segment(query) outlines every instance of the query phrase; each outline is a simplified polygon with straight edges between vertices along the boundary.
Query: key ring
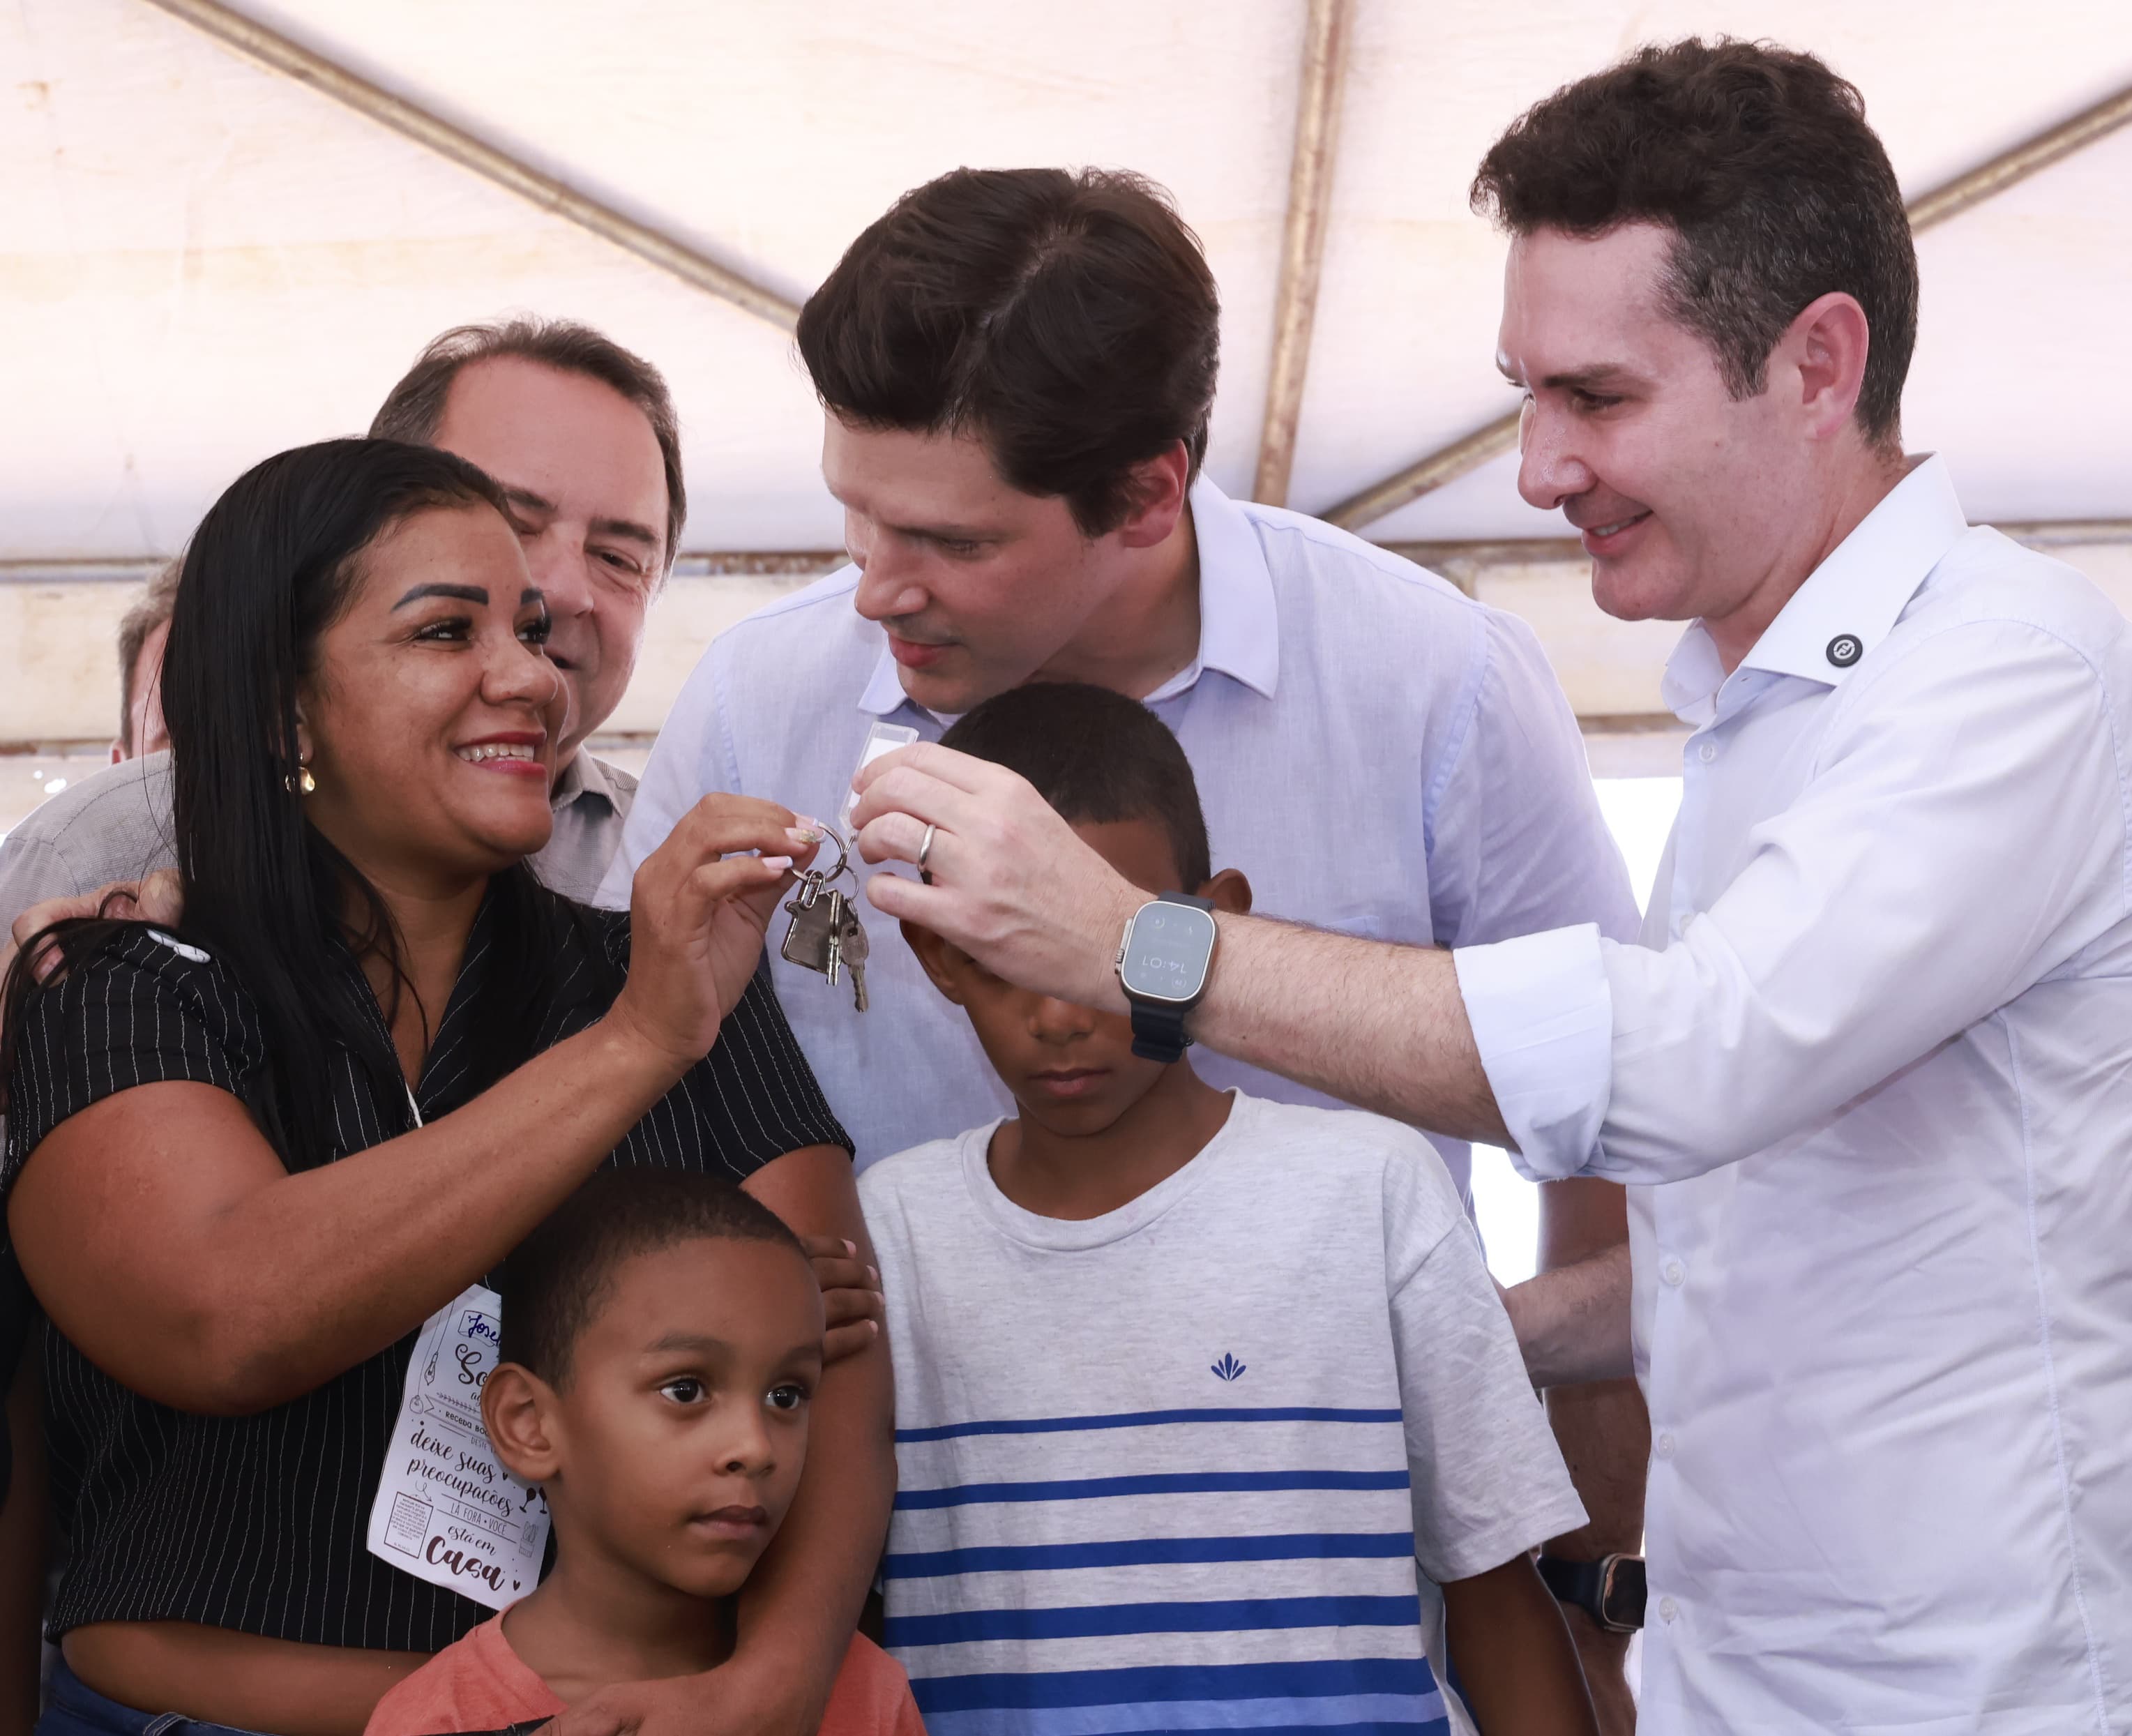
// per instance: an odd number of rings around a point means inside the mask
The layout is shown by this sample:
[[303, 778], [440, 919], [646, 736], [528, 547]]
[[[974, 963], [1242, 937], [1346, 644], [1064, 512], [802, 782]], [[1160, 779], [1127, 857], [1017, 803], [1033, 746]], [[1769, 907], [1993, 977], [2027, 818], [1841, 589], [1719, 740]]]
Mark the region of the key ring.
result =
[[842, 836], [833, 829], [824, 823], [816, 821], [817, 828], [828, 841], [834, 843], [839, 853], [834, 867], [826, 870], [814, 867], [800, 871], [802, 878], [814, 877], [820, 885], [826, 886], [845, 873], [848, 858], [848, 848]]

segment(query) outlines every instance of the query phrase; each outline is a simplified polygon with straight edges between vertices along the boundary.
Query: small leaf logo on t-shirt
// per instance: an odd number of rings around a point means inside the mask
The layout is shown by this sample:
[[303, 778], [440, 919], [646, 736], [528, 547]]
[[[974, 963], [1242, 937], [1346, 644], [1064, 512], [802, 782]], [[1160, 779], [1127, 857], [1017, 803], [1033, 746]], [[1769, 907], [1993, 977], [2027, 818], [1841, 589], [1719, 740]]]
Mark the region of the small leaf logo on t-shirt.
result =
[[1220, 1361], [1210, 1366], [1210, 1372], [1225, 1382], [1232, 1382], [1246, 1372], [1246, 1365], [1237, 1361], [1232, 1354], [1225, 1353]]

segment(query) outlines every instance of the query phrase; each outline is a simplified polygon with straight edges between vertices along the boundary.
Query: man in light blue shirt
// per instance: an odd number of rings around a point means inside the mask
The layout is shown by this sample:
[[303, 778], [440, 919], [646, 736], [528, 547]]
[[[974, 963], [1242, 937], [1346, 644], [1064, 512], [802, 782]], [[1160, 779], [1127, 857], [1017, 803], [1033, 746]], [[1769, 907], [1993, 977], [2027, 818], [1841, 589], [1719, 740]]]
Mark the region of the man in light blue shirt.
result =
[[[1193, 764], [1217, 852], [1247, 874], [1264, 911], [1381, 941], [1462, 945], [1586, 922], [1627, 940], [1639, 921], [1623, 867], [1597, 809], [1576, 722], [1529, 630], [1405, 560], [1302, 514], [1231, 502], [1201, 471], [1219, 351], [1217, 300], [1198, 243], [1157, 190], [1130, 175], [959, 171], [910, 193], [859, 238], [802, 313], [799, 344], [825, 406], [824, 477], [844, 508], [851, 565], [735, 626], [712, 644], [670, 714], [646, 769], [603, 902], [626, 903], [630, 877], [694, 802], [713, 790], [763, 795], [835, 824], [872, 724], [884, 719], [936, 741], [946, 723], [987, 697], [1035, 678], [1086, 680], [1145, 700], [1178, 736]], [[813, 973], [774, 959], [785, 1012], [864, 1163], [995, 1118], [1009, 1104], [965, 1022], [932, 990], [894, 926], [864, 900], [871, 1011]], [[1561, 1547], [1574, 1556], [1637, 1547], [1645, 1424], [1633, 1387], [1568, 1395], [1554, 1412], [1594, 1526]], [[1544, 1238], [1557, 1258], [1595, 1252], [1626, 1235], [1619, 1190], [1584, 1181], [1546, 1190]], [[1610, 1735], [1634, 1715], [1620, 1680], [1620, 1640], [1570, 1612]], [[1209, 1081], [1291, 1102], [1332, 1102], [1261, 1069], [1203, 1054]], [[1462, 1195], [1467, 1186], [1467, 1147], [1438, 1142]]]

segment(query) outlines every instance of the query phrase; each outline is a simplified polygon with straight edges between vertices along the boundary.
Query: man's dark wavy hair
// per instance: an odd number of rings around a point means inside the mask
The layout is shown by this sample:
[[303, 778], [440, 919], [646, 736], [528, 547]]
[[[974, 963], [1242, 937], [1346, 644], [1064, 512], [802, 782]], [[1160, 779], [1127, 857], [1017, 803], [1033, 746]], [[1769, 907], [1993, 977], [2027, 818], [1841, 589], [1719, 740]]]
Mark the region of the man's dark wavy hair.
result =
[[1896, 176], [1856, 88], [1813, 55], [1724, 38], [1644, 47], [1611, 68], [1561, 89], [1524, 113], [1486, 154], [1472, 187], [1472, 205], [1518, 236], [1549, 228], [1588, 238], [1636, 221], [1664, 224], [1677, 233], [1665, 289], [1674, 315], [1709, 342], [1734, 397], [1750, 397], [1765, 389], [1768, 356], [1797, 315], [1822, 295], [1841, 291], [1857, 299], [1868, 320], [1870, 347], [1856, 416], [1869, 440], [1884, 449], [1900, 449], [1899, 405], [1916, 337], [1919, 280], [1911, 232]]
[[1133, 173], [1092, 170], [960, 168], [907, 193], [860, 235], [802, 310], [797, 333], [800, 350], [825, 408], [859, 426], [972, 435], [983, 440], [1002, 479], [1026, 493], [1064, 498], [1084, 536], [1107, 535], [1129, 516], [1131, 469], [1184, 441], [1194, 476], [1204, 456], [1218, 363], [1218, 296], [1198, 240], [1159, 187]]

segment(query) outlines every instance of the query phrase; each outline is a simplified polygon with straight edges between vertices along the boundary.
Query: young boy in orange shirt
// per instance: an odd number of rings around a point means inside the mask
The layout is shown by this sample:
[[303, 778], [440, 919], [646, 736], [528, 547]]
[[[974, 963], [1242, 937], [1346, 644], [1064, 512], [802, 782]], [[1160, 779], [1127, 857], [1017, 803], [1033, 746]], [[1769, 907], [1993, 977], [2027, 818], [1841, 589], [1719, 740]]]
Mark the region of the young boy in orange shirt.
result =
[[[555, 1529], [555, 1567], [533, 1592], [436, 1657], [383, 1698], [365, 1736], [430, 1736], [490, 1730], [551, 1715], [606, 1686], [702, 1673], [724, 1661], [734, 1647], [733, 1599], [775, 1533], [798, 1486], [806, 1450], [809, 1399], [822, 1372], [824, 1318], [819, 1287], [798, 1241], [775, 1215], [728, 1182], [699, 1173], [635, 1169], [597, 1175], [514, 1253], [503, 1275], [501, 1357], [483, 1392], [483, 1415], [496, 1456], [512, 1474], [545, 1490]], [[924, 1736], [904, 1671], [867, 1640], [854, 1635], [820, 1726], [824, 1736]]]

